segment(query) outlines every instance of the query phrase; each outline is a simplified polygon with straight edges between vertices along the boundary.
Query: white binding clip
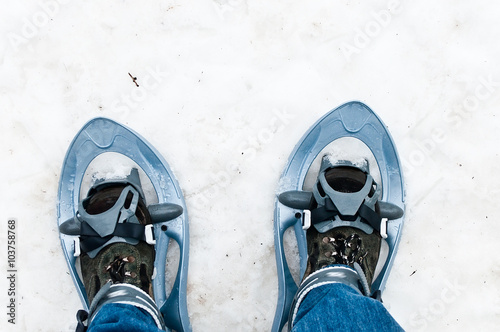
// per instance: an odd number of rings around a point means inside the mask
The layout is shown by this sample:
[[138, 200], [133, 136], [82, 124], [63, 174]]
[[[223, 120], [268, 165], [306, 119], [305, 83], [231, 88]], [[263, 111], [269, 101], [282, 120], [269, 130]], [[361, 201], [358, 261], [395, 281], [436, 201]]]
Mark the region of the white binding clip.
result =
[[302, 219], [302, 229], [305, 230], [309, 229], [311, 225], [311, 211], [306, 209], [307, 210], [303, 210]]
[[154, 237], [154, 232], [153, 225], [151, 224], [149, 224], [145, 226], [145, 234], [146, 242], [151, 245], [155, 245], [156, 243], [156, 241]]
[[75, 238], [74, 236], [74, 257], [79, 257], [81, 253], [80, 244], [80, 239], [77, 235]]
[[387, 223], [388, 219], [387, 218], [383, 218], [381, 219], [380, 230], [380, 234], [383, 239], [386, 239], [388, 237], [387, 232]]

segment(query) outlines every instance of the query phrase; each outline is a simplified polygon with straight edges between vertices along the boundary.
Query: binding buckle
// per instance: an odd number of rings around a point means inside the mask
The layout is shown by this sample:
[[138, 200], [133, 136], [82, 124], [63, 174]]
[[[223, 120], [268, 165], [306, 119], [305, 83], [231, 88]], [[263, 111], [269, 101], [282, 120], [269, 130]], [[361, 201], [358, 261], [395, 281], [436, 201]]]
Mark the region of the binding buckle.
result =
[[77, 236], [73, 238], [74, 248], [74, 257], [79, 257], [81, 253], [80, 242], [80, 238]]
[[307, 209], [305, 210], [303, 210], [302, 219], [302, 229], [305, 230], [309, 229], [311, 225], [311, 211]]
[[388, 237], [387, 232], [387, 223], [388, 219], [387, 218], [383, 218], [381, 219], [380, 228], [380, 234], [383, 239], [386, 239]]
[[147, 225], [145, 225], [145, 238], [147, 243], [151, 245], [155, 245], [156, 243], [156, 241], [154, 235], [154, 231], [152, 223]]

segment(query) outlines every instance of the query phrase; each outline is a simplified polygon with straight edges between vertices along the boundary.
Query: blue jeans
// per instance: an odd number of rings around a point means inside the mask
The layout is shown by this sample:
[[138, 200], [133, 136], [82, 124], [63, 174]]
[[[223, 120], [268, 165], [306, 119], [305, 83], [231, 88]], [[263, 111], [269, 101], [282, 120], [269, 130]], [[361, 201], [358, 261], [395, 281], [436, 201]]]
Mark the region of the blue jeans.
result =
[[[394, 320], [380, 302], [371, 298], [361, 295], [349, 286], [339, 283], [325, 285], [311, 290], [302, 302], [298, 310], [294, 325], [293, 332], [350, 331], [403, 331], [399, 324]], [[96, 315], [89, 327], [88, 332], [102, 332], [135, 331], [156, 332], [160, 331], [151, 316], [144, 311], [131, 305], [121, 304], [106, 304]]]
[[132, 305], [115, 303], [105, 305], [99, 310], [89, 326], [87, 332], [134, 332], [138, 331], [145, 332], [155, 332], [162, 331], [157, 326], [150, 314], [143, 310]]
[[294, 326], [291, 332], [307, 332], [312, 331], [316, 332], [327, 331], [404, 331], [401, 327], [394, 319], [380, 302], [372, 298], [361, 295], [355, 290], [349, 286], [339, 283], [335, 283], [318, 287], [310, 291], [301, 303], [294, 321]]

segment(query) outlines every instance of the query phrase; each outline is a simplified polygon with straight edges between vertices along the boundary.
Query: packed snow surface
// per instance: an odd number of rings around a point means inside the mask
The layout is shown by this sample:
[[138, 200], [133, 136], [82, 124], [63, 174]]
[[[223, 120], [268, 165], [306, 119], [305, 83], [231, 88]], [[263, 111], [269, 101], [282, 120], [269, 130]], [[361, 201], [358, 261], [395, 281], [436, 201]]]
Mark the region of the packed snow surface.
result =
[[[495, 1], [326, 1], [167, 0], [151, 1], [108, 1], [30, 0], [5, 2], [0, 13], [0, 109], [0, 168], [2, 172], [0, 254], [4, 276], [0, 278], [1, 331], [73, 331], [76, 324], [75, 313], [81, 306], [62, 253], [56, 223], [56, 200], [59, 177], [66, 150], [77, 131], [90, 119], [101, 116], [112, 118], [141, 134], [158, 149], [171, 166], [186, 197], [190, 224], [190, 258], [187, 300], [193, 331], [270, 331], [278, 295], [273, 234], [273, 207], [279, 178], [291, 150], [307, 129], [328, 111], [350, 100], [360, 100], [375, 110], [389, 128], [397, 146], [405, 170], [406, 220], [400, 248], [383, 297], [385, 306], [407, 331], [496, 330], [500, 324], [500, 257], [498, 253], [500, 173], [498, 105], [500, 101], [500, 5]], [[8, 220], [16, 220], [16, 267], [15, 298], [8, 294]], [[111, 160], [101, 172], [105, 178], [127, 171], [122, 162]], [[289, 264], [296, 269], [292, 234], [287, 234]], [[15, 325], [8, 322], [8, 306], [12, 297], [16, 304]]]

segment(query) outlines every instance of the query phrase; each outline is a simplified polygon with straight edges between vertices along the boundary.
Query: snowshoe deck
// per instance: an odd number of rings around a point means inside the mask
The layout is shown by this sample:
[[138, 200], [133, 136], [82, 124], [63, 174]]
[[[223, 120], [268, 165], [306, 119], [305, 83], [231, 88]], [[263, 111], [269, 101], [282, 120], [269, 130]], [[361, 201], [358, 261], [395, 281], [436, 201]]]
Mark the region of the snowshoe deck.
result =
[[[374, 112], [361, 102], [349, 102], [329, 112], [315, 123], [306, 133], [296, 146], [290, 156], [284, 171], [280, 179], [280, 192], [302, 190], [310, 166], [324, 148], [335, 140], [346, 137], [355, 138], [361, 141], [368, 147], [375, 158], [380, 172], [382, 188], [382, 195], [381, 200], [394, 204], [404, 210], [404, 192], [401, 166], [395, 145], [386, 127]], [[284, 245], [284, 233], [288, 228], [293, 227], [298, 246], [300, 265], [300, 278], [305, 274], [307, 259], [307, 251], [306, 234], [302, 227], [302, 221], [303, 211], [285, 206], [275, 198], [274, 226], [275, 248], [279, 290], [277, 307], [273, 324], [272, 331], [281, 331], [288, 319], [291, 303], [298, 288], [286, 260]], [[403, 217], [387, 222], [387, 241], [389, 245], [389, 255], [383, 269], [372, 285], [372, 292], [383, 291], [393, 263], [400, 239], [403, 222]]]
[[[187, 283], [189, 239], [188, 220], [183, 194], [174, 176], [167, 163], [156, 150], [144, 138], [121, 124], [105, 118], [95, 118], [87, 123], [74, 138], [66, 154], [60, 178], [58, 193], [57, 216], [59, 226], [67, 220], [74, 217], [78, 209], [80, 197], [80, 190], [86, 169], [95, 158], [104, 153], [111, 152], [117, 153], [128, 157], [140, 167], [149, 178], [157, 195], [158, 203], [172, 203], [181, 206], [184, 212], [176, 218], [170, 221], [155, 223], [153, 227], [156, 242], [155, 246], [156, 254], [154, 263], [156, 274], [153, 280], [153, 285], [155, 301], [165, 319], [168, 328], [178, 331], [191, 331], [187, 309]], [[89, 309], [90, 304], [87, 298], [83, 283], [77, 271], [75, 252], [80, 249], [75, 247], [75, 237], [60, 233], [61, 244], [73, 279], [85, 310]], [[168, 295], [166, 290], [165, 273], [166, 258], [170, 239], [174, 240], [178, 243], [180, 251], [179, 265], [174, 283]]]

